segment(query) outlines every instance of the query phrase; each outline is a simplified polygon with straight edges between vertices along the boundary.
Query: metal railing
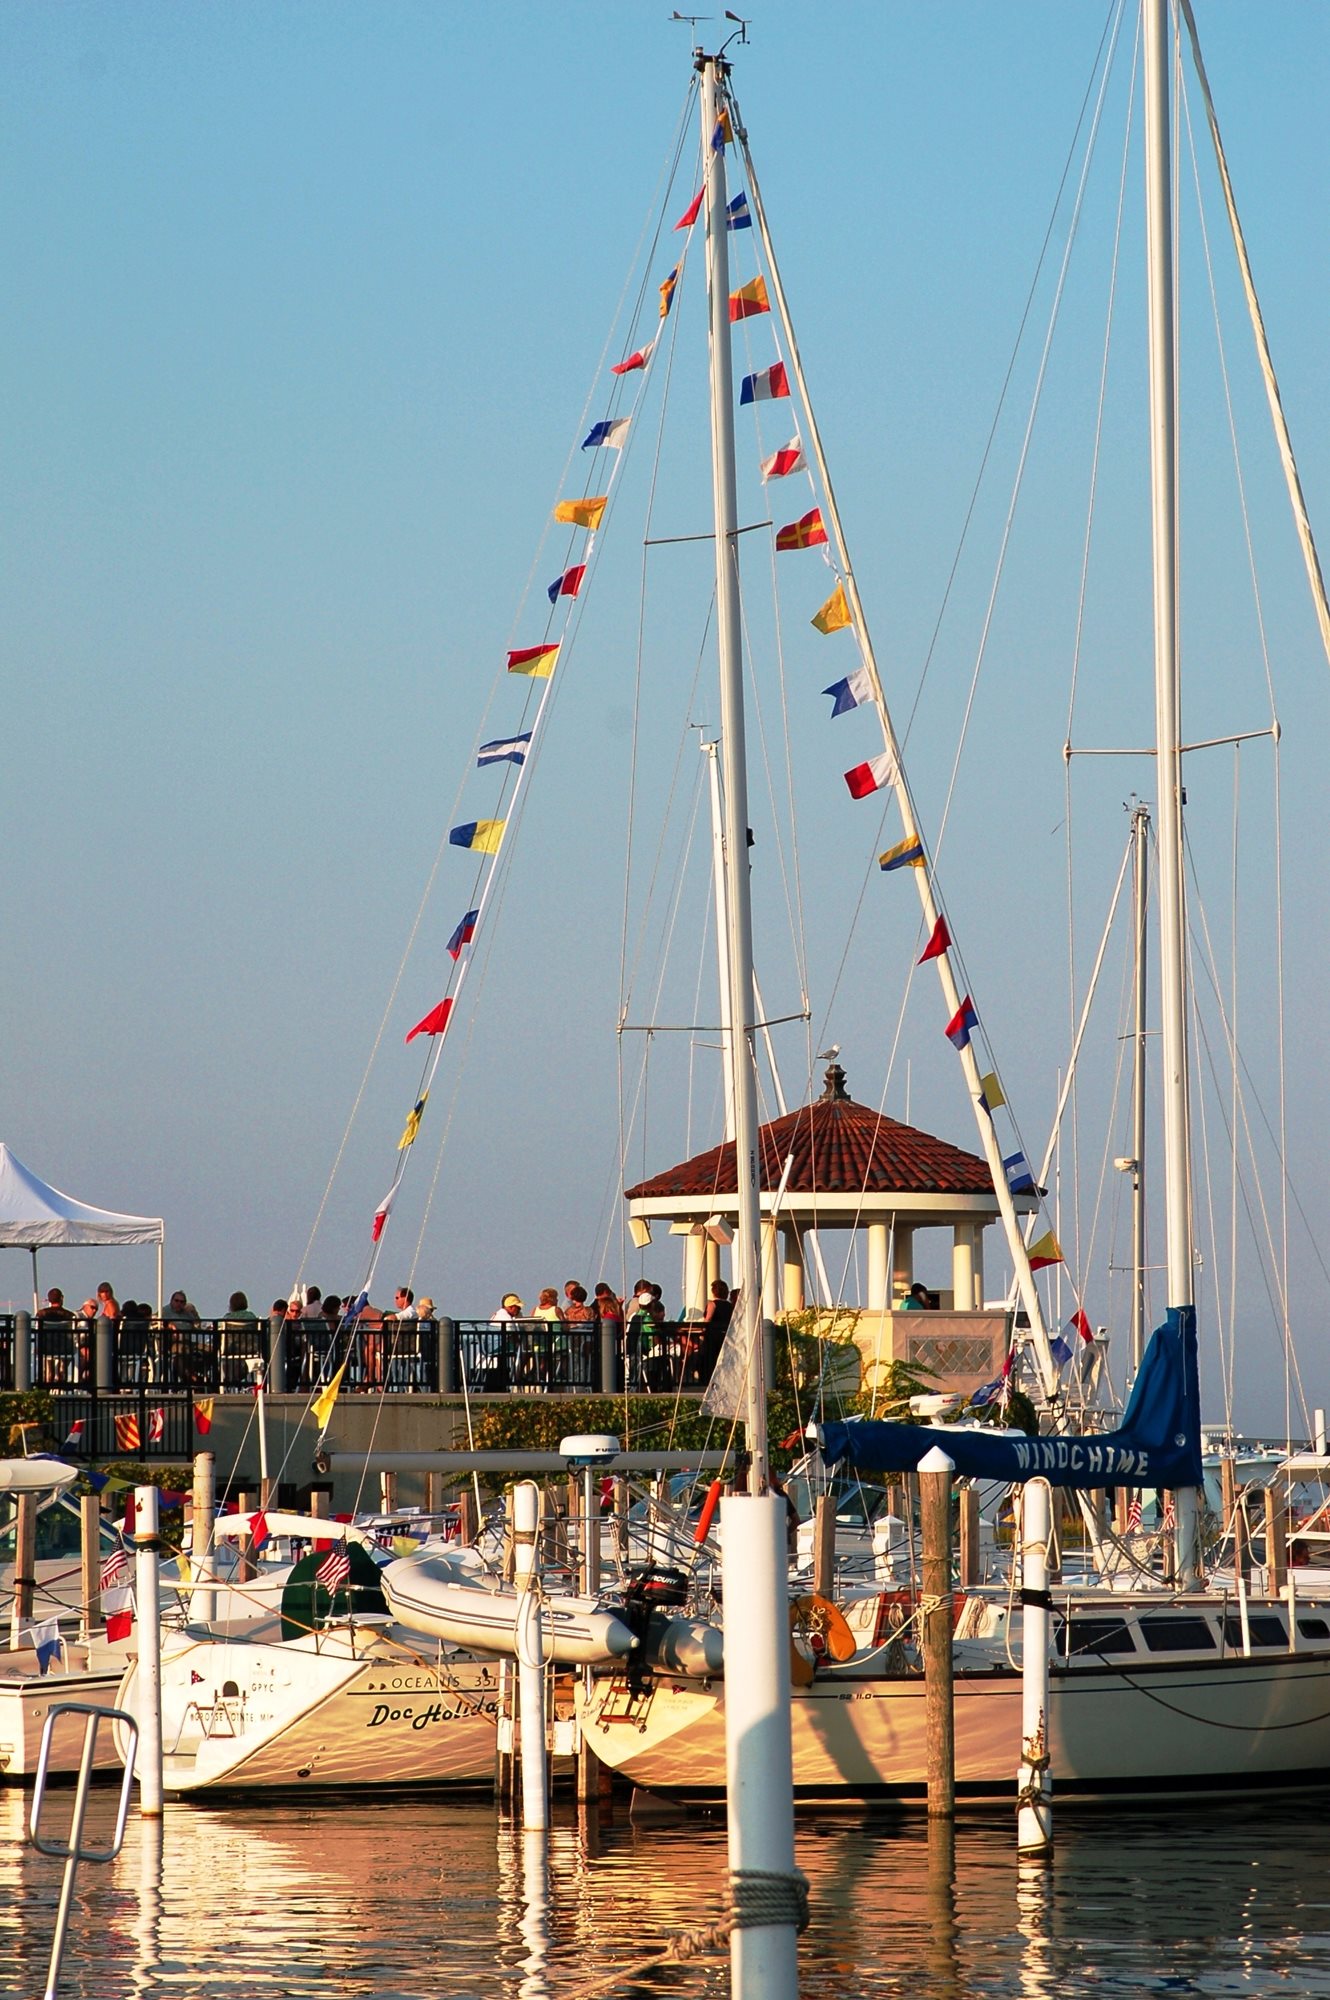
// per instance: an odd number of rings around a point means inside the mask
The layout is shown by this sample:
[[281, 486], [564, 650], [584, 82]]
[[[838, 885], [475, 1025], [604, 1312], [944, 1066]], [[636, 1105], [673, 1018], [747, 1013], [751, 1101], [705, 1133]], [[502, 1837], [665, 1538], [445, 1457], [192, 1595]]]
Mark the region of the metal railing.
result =
[[194, 1447], [194, 1405], [202, 1398], [242, 1393], [262, 1379], [271, 1394], [311, 1395], [343, 1366], [343, 1393], [496, 1396], [531, 1394], [577, 1396], [701, 1391], [711, 1354], [704, 1352], [700, 1327], [670, 1323], [647, 1327], [608, 1322], [375, 1319], [354, 1325], [274, 1316], [264, 1320], [50, 1320], [16, 1312], [0, 1315], [0, 1390], [48, 1389], [56, 1402], [55, 1443], [71, 1454], [187, 1458]]

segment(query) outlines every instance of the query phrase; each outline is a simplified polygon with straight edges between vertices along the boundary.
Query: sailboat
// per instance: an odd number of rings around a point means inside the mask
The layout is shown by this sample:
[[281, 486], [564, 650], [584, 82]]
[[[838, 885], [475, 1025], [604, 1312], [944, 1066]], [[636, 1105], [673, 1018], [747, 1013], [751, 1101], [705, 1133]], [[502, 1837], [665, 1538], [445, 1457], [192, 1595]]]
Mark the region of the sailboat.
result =
[[[1187, 970], [1183, 881], [1181, 704], [1178, 685], [1175, 415], [1167, 0], [1144, 0], [1157, 801], [1168, 1295], [1166, 1319], [1146, 1348], [1121, 1425], [1101, 1434], [1007, 1438], [941, 1426], [829, 1421], [815, 1435], [826, 1461], [900, 1475], [940, 1444], [962, 1476], [1089, 1490], [1149, 1486], [1168, 1491], [1177, 1511], [1177, 1589], [1054, 1591], [1047, 1751], [1058, 1789], [1088, 1798], [1155, 1797], [1324, 1784], [1330, 1771], [1330, 1608], [1289, 1588], [1206, 1589], [1201, 1569], [1197, 1501], [1203, 1478], [1191, 1213]], [[900, 1632], [869, 1599], [846, 1620], [850, 1645], [810, 1655], [791, 1697], [791, 1747], [795, 1796], [809, 1803], [925, 1794], [924, 1686]], [[734, 1696], [724, 1673], [692, 1674], [646, 1662], [600, 1677], [583, 1704], [582, 1723], [599, 1758], [646, 1788], [717, 1797], [724, 1783], [727, 1710]], [[955, 1632], [956, 1781], [961, 1801], [1008, 1797], [1023, 1754], [1019, 1630], [1011, 1610], [1013, 1592], [971, 1594]], [[907, 849], [924, 861], [918, 881], [930, 938], [939, 936], [926, 855], [879, 682], [873, 687], [886, 741], [884, 768], [900, 799]], [[1051, 1402], [1058, 1377], [1025, 1247], [1008, 1228], [1036, 1364]], [[947, 983], [945, 948], [938, 954], [957, 1044], [977, 1108], [984, 1093], [969, 1045], [974, 1003]], [[787, 319], [766, 223], [761, 221], [770, 282]], [[862, 613], [847, 564], [846, 605], [862, 633]], [[999, 1158], [992, 1161], [998, 1196], [1006, 1185]], [[977, 1121], [988, 1152], [992, 1119]], [[727, 1653], [736, 1608], [727, 1604]]]

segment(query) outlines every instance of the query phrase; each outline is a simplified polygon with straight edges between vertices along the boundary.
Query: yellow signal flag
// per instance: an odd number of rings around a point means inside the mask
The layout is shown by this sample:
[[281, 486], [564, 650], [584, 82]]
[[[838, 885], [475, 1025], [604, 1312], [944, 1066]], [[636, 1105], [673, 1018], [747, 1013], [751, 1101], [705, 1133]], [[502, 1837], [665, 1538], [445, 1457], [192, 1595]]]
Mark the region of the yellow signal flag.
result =
[[843, 584], [839, 580], [834, 591], [809, 622], [822, 634], [829, 634], [849, 626], [851, 622], [851, 615]]
[[404, 1150], [413, 1144], [418, 1134], [424, 1109], [427, 1103], [429, 1093], [425, 1092], [421, 1099], [417, 1101], [407, 1119], [403, 1134], [399, 1142], [398, 1150]]
[[321, 1432], [325, 1431], [331, 1418], [348, 1362], [344, 1361], [340, 1367], [312, 1403], [311, 1408]]
[[1028, 1247], [1028, 1261], [1032, 1271], [1063, 1262], [1063, 1254], [1054, 1233], [1050, 1229]]
[[554, 510], [554, 520], [559, 523], [587, 528], [593, 531], [598, 528], [607, 503], [608, 494], [577, 499], [559, 501]]
[[981, 1076], [980, 1087], [985, 1103], [990, 1111], [1007, 1103], [995, 1071]]

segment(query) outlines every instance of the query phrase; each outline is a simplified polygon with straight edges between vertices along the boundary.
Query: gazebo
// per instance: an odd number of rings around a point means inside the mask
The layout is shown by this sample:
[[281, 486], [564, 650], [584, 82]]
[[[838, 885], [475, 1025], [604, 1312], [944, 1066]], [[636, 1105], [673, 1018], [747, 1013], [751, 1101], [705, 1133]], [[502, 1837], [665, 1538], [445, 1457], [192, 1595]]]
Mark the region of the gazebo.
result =
[[[933, 1370], [950, 1383], [981, 1378], [1005, 1331], [1005, 1315], [984, 1314], [983, 1231], [1000, 1216], [989, 1170], [982, 1158], [850, 1099], [842, 1066], [831, 1064], [819, 1099], [762, 1126], [759, 1133], [764, 1318], [801, 1310], [805, 1303], [803, 1238], [808, 1230], [863, 1232], [866, 1238], [866, 1294], [857, 1337], [865, 1358], [916, 1358], [921, 1341], [928, 1341]], [[635, 1235], [646, 1237], [642, 1225], [663, 1224], [684, 1238], [684, 1312], [701, 1312], [737, 1213], [735, 1147], [728, 1141], [624, 1190]], [[944, 1227], [951, 1233], [951, 1298], [946, 1314], [932, 1314], [926, 1326], [892, 1308], [914, 1281], [914, 1243], [917, 1230]], [[943, 1338], [968, 1344], [944, 1357], [938, 1349]], [[1016, 1196], [1018, 1211], [1035, 1207], [1034, 1196]]]

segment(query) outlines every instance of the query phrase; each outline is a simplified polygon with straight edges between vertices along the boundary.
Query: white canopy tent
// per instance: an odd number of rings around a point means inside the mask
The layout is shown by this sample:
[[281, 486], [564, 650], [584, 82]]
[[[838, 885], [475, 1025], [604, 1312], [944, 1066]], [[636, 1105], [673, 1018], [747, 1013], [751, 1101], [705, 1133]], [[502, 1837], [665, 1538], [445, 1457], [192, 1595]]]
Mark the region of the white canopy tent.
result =
[[8, 1145], [0, 1143], [0, 1247], [27, 1249], [32, 1257], [34, 1312], [39, 1302], [37, 1255], [39, 1248], [90, 1246], [106, 1247], [157, 1244], [157, 1314], [162, 1311], [164, 1220], [116, 1213], [85, 1204], [45, 1183], [16, 1157]]

